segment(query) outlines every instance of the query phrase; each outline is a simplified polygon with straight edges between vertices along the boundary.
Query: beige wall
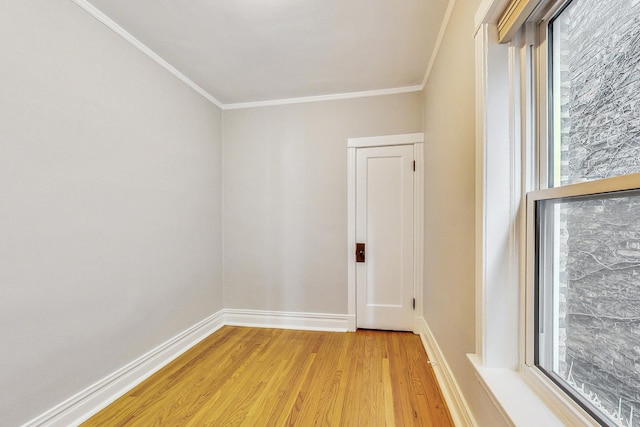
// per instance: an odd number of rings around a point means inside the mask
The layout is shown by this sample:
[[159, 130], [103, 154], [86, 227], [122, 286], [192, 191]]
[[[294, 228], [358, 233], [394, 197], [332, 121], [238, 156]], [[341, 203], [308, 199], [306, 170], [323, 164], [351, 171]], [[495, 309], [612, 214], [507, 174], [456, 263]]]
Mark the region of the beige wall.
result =
[[69, 1], [26, 0], [5, 5], [0, 16], [0, 45], [3, 56], [0, 71], [0, 236], [0, 391], [12, 390], [0, 398], [0, 425], [15, 425], [36, 416], [223, 307], [268, 310], [345, 314], [347, 310], [347, 138], [420, 132], [425, 130], [425, 264], [424, 315], [480, 425], [500, 426], [502, 421], [477, 381], [465, 354], [474, 351], [474, 70], [473, 15], [479, 2], [458, 0], [434, 68], [423, 94], [418, 93], [229, 111], [223, 113]]
[[2, 3], [0, 21], [0, 248], [0, 426], [18, 425], [45, 411], [222, 308], [220, 158], [221, 111], [68, 0], [23, 0]]
[[347, 314], [347, 138], [421, 132], [421, 93], [407, 94], [240, 110], [224, 112], [224, 173], [224, 304], [228, 308]]
[[424, 92], [425, 174], [425, 253], [424, 276], [424, 316], [480, 426], [499, 426], [505, 423], [478, 382], [466, 354], [475, 352], [475, 142], [474, 29], [473, 17], [480, 1], [457, 0], [435, 64]]

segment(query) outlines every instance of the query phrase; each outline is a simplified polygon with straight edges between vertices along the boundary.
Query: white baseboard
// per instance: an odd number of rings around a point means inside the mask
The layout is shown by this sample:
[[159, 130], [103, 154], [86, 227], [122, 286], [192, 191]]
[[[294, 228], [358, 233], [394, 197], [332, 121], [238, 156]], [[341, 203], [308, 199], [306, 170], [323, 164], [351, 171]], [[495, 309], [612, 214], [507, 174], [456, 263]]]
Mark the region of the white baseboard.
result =
[[208, 336], [225, 325], [307, 330], [344, 332], [355, 329], [355, 316], [351, 315], [312, 313], [265, 311], [253, 310], [223, 309], [186, 330], [118, 370], [23, 425], [22, 427], [34, 427], [38, 426], [57, 427], [77, 426], [130, 390]]
[[455, 426], [461, 427], [471, 426], [469, 427], [478, 426], [461, 391], [437, 343], [424, 318], [420, 318], [416, 320], [417, 330], [415, 332], [419, 334], [433, 368], [437, 380], [439, 384], [445, 401], [448, 407]]
[[326, 331], [344, 332], [348, 331], [351, 325], [355, 323], [355, 316], [350, 315], [317, 313], [289, 312], [231, 309], [225, 309], [225, 324], [239, 326], [290, 329]]
[[224, 309], [216, 313], [179, 334], [125, 366], [23, 425], [23, 427], [48, 426], [76, 426], [83, 422], [150, 376], [206, 337], [224, 325]]

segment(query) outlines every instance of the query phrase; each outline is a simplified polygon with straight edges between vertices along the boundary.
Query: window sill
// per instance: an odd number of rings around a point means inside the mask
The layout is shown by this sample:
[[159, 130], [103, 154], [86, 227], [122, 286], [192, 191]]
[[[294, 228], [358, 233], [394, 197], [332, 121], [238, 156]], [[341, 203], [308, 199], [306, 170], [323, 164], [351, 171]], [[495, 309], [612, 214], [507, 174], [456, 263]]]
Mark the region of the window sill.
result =
[[537, 427], [541, 426], [550, 427], [562, 427], [566, 425], [548, 406], [529, 385], [522, 373], [507, 368], [489, 368], [483, 367], [477, 354], [467, 354], [476, 372], [476, 376], [508, 424], [520, 427]]

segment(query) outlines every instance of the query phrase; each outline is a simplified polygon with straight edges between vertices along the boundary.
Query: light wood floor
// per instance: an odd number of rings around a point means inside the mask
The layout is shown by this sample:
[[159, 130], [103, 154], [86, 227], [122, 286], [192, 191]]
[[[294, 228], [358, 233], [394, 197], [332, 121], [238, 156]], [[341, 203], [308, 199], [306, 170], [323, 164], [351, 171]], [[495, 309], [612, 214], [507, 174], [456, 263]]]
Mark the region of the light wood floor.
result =
[[418, 335], [410, 333], [359, 330], [355, 333], [335, 333], [248, 328], [225, 326], [83, 424], [87, 426], [331, 426], [453, 426]]

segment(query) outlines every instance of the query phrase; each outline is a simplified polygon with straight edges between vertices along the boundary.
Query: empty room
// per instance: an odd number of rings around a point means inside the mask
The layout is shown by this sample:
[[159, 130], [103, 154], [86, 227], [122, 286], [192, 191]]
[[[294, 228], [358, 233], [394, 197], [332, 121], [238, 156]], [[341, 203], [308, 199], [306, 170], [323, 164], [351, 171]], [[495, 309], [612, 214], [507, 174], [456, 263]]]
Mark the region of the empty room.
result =
[[3, 3], [0, 8], [0, 426], [287, 426], [640, 426], [640, 262], [640, 65], [639, 36], [640, 2], [624, 0], [349, 0], [324, 2], [308, 0], [194, 0], [23, 0]]

